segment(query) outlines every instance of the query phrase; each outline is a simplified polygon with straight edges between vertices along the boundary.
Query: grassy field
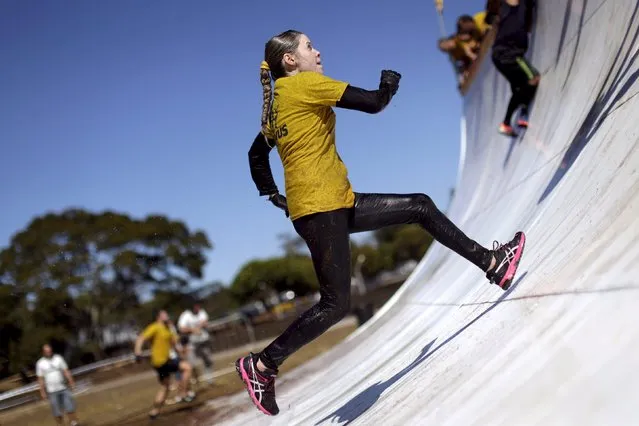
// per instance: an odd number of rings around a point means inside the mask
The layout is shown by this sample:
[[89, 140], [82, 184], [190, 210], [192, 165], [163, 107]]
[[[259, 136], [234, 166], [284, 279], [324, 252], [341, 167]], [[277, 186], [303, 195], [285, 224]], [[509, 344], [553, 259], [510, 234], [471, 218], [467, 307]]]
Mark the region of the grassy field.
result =
[[[210, 417], [215, 413], [203, 409], [207, 401], [220, 396], [232, 394], [245, 389], [235, 372], [233, 363], [239, 354], [228, 354], [216, 360], [215, 367], [216, 371], [233, 370], [228, 373], [216, 378], [212, 385], [200, 385], [196, 399], [188, 404], [182, 403], [163, 407], [162, 414], [152, 423], [147, 415], [159, 385], [155, 375], [147, 365], [147, 371], [134, 374], [101, 384], [90, 391], [76, 396], [77, 414], [82, 425], [90, 426], [154, 424], [159, 426], [188, 425], [195, 426], [201, 421]], [[349, 335], [356, 328], [355, 324], [337, 328], [333, 328], [289, 358], [280, 371], [283, 374], [331, 348]], [[35, 426], [55, 424], [47, 402], [39, 402], [26, 407], [18, 408], [0, 414], [0, 425], [24, 425]], [[169, 399], [176, 395], [172, 392]], [[251, 404], [247, 396], [246, 403]]]

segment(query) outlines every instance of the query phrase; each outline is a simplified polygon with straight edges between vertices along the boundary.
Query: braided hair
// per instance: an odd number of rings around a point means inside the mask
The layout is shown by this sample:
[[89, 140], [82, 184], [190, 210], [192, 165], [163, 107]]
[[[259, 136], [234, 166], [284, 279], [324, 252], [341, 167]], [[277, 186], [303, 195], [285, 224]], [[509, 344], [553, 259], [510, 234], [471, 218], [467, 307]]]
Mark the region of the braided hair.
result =
[[272, 91], [271, 78], [275, 80], [286, 75], [286, 72], [283, 63], [284, 54], [296, 52], [299, 42], [299, 37], [303, 34], [295, 30], [288, 30], [273, 37], [265, 44], [265, 60], [261, 62], [260, 71], [260, 79], [263, 91], [263, 101], [261, 119], [261, 124], [262, 132], [266, 135], [270, 111], [272, 104]]

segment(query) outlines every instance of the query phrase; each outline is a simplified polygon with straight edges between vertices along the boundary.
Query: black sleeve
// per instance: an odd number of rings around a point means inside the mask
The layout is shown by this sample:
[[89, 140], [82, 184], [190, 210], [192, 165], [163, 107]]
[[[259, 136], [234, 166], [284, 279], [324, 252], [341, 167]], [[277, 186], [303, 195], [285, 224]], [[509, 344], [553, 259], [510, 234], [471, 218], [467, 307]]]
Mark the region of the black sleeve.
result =
[[248, 153], [251, 176], [259, 192], [259, 196], [275, 194], [279, 191], [274, 181], [269, 161], [269, 155], [272, 148], [276, 142], [272, 140], [268, 140], [260, 131], [255, 138], [250, 148]]
[[336, 107], [360, 111], [373, 114], [382, 111], [388, 104], [392, 97], [390, 89], [386, 87], [383, 87], [378, 90], [367, 90], [349, 85], [345, 90], [340, 100], [336, 103]]

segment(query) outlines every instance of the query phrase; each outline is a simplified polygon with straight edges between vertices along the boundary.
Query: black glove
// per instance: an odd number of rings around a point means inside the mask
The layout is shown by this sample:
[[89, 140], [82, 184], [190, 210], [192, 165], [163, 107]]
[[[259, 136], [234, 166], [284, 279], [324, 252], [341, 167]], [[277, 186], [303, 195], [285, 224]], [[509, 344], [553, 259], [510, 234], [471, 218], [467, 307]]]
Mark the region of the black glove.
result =
[[380, 84], [380, 88], [385, 86], [390, 89], [393, 96], [395, 95], [399, 87], [399, 82], [401, 78], [401, 74], [395, 71], [389, 70], [382, 70], [381, 73]]
[[269, 201], [275, 206], [283, 210], [284, 210], [286, 217], [289, 217], [289, 212], [288, 210], [286, 197], [278, 193], [276, 193], [269, 196]]

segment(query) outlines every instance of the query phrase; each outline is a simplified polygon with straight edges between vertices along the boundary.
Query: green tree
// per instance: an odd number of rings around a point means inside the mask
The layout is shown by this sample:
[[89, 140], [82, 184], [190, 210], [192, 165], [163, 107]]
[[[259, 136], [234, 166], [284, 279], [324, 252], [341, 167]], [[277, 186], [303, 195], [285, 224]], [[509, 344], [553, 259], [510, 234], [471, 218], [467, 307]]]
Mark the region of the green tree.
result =
[[201, 300], [204, 308], [207, 312], [210, 319], [220, 318], [229, 313], [239, 306], [238, 302], [234, 295], [233, 291], [228, 287], [219, 282], [215, 282], [198, 289], [196, 299]]
[[409, 260], [414, 260], [418, 261], [422, 258], [433, 241], [433, 237], [420, 226], [415, 224], [401, 226], [397, 231], [394, 239], [392, 243], [393, 247], [393, 256], [396, 265]]
[[286, 256], [260, 260], [253, 260], [243, 265], [231, 284], [231, 289], [239, 302], [244, 303], [252, 299], [266, 298], [268, 294], [273, 291], [278, 292], [290, 290], [301, 296], [305, 295], [317, 290], [319, 287], [311, 259], [306, 256]]
[[423, 257], [433, 240], [432, 236], [418, 224], [410, 224], [408, 225], [400, 225], [387, 227], [374, 231], [374, 237], [378, 248], [384, 255], [392, 258], [391, 262], [384, 265], [389, 269], [393, 269], [401, 263], [410, 260], [419, 260]]
[[[73, 331], [84, 327], [94, 341], [99, 341], [106, 320], [116, 320], [121, 314], [138, 306], [138, 290], [153, 288], [177, 289], [185, 287], [191, 278], [202, 278], [202, 270], [206, 260], [204, 252], [212, 247], [206, 235], [201, 231], [191, 231], [183, 222], [169, 219], [160, 215], [150, 215], [142, 219], [135, 219], [123, 214], [109, 211], [94, 213], [79, 209], [69, 209], [59, 213], [49, 213], [32, 220], [27, 227], [13, 236], [9, 246], [0, 252], [0, 284], [8, 285], [26, 300], [35, 300], [35, 315], [30, 315], [25, 302], [22, 314], [23, 329], [32, 328], [33, 336], [22, 342], [30, 348], [52, 329], [59, 335], [65, 335], [59, 328], [69, 327], [70, 318], [88, 319], [88, 323], [81, 321]], [[74, 307], [82, 311], [82, 315], [56, 311], [45, 302], [49, 296], [58, 302], [70, 294], [74, 295], [76, 300]], [[35, 352], [23, 348], [22, 354]], [[64, 299], [68, 305], [71, 299]]]
[[352, 243], [351, 258], [352, 267], [354, 267], [357, 261], [358, 255], [364, 255], [365, 259], [362, 265], [362, 274], [364, 278], [372, 278], [384, 270], [392, 269], [393, 259], [386, 250], [381, 250], [377, 247], [371, 244], [356, 245], [355, 243]]
[[194, 300], [188, 289], [158, 288], [154, 292], [152, 298], [139, 306], [135, 316], [141, 323], [142, 327], [155, 320], [155, 315], [157, 311], [163, 309], [167, 311], [176, 325], [179, 315], [186, 309], [191, 307]]
[[29, 364], [41, 356], [41, 348], [44, 343], [49, 343], [53, 345], [55, 351], [64, 352], [70, 346], [76, 343], [78, 327], [82, 324], [79, 320], [79, 313], [75, 306], [74, 302], [66, 289], [62, 288], [53, 288], [43, 287], [34, 292], [32, 308], [23, 313], [29, 316], [23, 323], [24, 331], [20, 344], [20, 351], [19, 360], [21, 364]]
[[11, 361], [19, 358], [20, 346], [20, 342], [23, 331], [20, 319], [20, 308], [24, 303], [24, 298], [16, 292], [13, 286], [0, 284], [0, 311], [3, 315], [0, 315], [0, 378], [8, 376], [12, 372], [18, 369], [13, 367]]

